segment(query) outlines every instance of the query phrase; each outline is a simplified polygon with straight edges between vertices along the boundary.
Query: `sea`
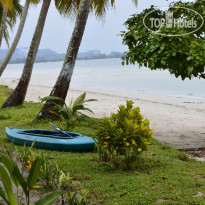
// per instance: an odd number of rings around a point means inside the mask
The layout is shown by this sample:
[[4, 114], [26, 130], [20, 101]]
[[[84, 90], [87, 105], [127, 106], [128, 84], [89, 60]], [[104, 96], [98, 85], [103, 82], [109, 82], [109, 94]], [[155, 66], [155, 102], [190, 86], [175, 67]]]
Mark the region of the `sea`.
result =
[[[71, 83], [71, 88], [75, 89], [84, 88], [87, 90], [95, 90], [114, 91], [120, 91], [137, 94], [143, 94], [167, 96], [181, 97], [205, 102], [205, 79], [194, 78], [191, 80], [187, 79], [183, 81], [181, 78], [177, 78], [173, 75], [172, 75], [167, 71], [160, 70], [152, 71], [144, 67], [139, 67], [139, 65], [130, 65], [122, 66], [122, 59], [96, 59], [94, 60], [77, 60]], [[46, 86], [53, 86], [62, 67], [63, 62], [49, 62], [45, 63], [35, 63], [32, 78], [31, 84]], [[9, 64], [2, 77], [5, 78], [20, 78], [24, 64]]]

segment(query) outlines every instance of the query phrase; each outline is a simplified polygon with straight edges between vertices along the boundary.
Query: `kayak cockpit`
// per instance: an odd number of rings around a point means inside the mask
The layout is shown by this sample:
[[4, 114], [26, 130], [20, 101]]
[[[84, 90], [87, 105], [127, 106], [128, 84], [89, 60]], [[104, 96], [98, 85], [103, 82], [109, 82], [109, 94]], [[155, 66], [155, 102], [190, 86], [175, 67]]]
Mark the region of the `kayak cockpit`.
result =
[[19, 134], [28, 135], [36, 136], [41, 137], [46, 137], [57, 138], [70, 139], [75, 138], [80, 136], [79, 134], [70, 132], [63, 133], [55, 131], [45, 130], [23, 130], [25, 131], [20, 131], [18, 132]]

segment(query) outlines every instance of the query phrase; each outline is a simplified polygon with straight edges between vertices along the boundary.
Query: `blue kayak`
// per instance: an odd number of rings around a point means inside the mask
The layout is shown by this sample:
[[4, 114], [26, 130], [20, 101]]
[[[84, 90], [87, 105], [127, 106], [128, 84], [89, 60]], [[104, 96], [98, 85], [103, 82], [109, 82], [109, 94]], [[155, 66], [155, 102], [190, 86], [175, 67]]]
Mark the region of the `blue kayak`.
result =
[[93, 151], [95, 142], [92, 138], [77, 133], [71, 132], [64, 132], [62, 133], [57, 131], [38, 129], [18, 129], [10, 128], [6, 127], [6, 133], [9, 140], [14, 143], [19, 145], [23, 145], [26, 144], [26, 146], [31, 146], [34, 141], [34, 147], [39, 148], [51, 150], [66, 151]]

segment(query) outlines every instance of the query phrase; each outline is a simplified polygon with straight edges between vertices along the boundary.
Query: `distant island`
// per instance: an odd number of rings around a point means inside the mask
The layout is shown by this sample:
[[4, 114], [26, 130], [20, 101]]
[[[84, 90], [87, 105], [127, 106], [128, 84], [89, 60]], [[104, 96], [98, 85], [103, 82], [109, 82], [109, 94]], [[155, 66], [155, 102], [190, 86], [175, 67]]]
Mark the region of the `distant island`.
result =
[[[102, 59], [113, 58], [121, 58], [124, 54], [120, 52], [112, 52], [109, 54], [102, 54], [100, 50], [89, 50], [91, 51], [83, 52], [79, 52], [77, 59], [80, 60]], [[65, 56], [65, 54], [60, 54], [52, 50], [48, 49], [39, 49], [35, 63], [46, 62], [52, 62], [63, 61]], [[13, 64], [24, 63], [26, 59], [28, 51], [28, 48], [17, 48], [10, 62], [10, 64]], [[0, 62], [3, 60], [6, 55], [8, 51], [8, 49], [0, 49]]]

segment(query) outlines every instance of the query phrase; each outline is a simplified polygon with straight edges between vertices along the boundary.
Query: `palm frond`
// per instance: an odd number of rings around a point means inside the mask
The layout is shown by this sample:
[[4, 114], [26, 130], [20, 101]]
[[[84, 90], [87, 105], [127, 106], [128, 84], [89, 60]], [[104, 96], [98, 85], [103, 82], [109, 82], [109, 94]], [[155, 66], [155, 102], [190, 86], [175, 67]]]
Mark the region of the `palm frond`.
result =
[[27, 0], [28, 4], [38, 5], [36, 4], [40, 3], [41, 0]]
[[77, 10], [79, 9], [80, 1], [81, 0], [55, 0], [55, 5], [60, 14], [66, 17], [68, 17], [72, 19], [73, 18], [77, 15]]
[[[55, 5], [61, 15], [63, 15], [66, 17], [75, 17], [78, 11], [80, 4], [80, 0], [55, 0]], [[92, 0], [91, 5], [91, 10], [95, 15], [98, 18], [103, 18], [107, 12], [110, 7], [114, 7], [115, 5], [115, 0]]]
[[13, 0], [0, 0], [0, 2], [1, 6], [5, 8], [9, 11], [11, 11], [13, 8]]
[[[16, 23], [17, 19], [17, 17], [21, 16], [22, 10], [22, 6], [20, 4], [19, 0], [12, 0], [12, 9], [8, 10], [7, 12], [6, 25], [4, 31], [4, 36], [3, 36], [5, 40], [8, 47], [9, 47], [9, 34], [11, 30], [12, 33], [13, 28]], [[1, 0], [0, 1], [0, 25], [1, 23], [2, 17], [4, 8], [5, 8], [2, 3], [1, 5]], [[5, 0], [2, 1], [6, 2]], [[10, 28], [10, 31], [9, 30]]]

